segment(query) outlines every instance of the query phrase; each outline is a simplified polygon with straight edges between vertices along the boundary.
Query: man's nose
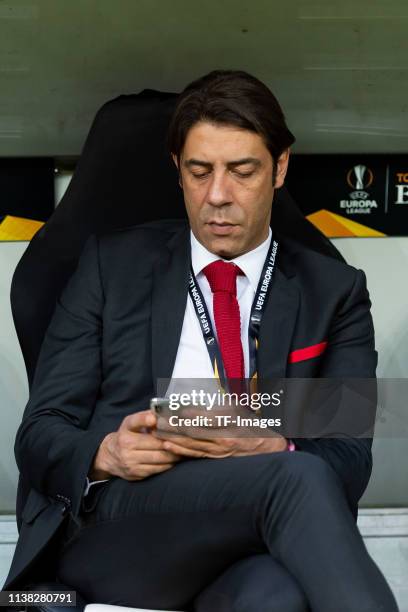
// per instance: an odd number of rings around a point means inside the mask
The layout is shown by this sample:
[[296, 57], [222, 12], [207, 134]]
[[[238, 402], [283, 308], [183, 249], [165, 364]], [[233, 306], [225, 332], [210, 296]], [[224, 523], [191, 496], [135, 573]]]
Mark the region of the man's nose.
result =
[[214, 206], [220, 206], [231, 202], [232, 200], [229, 184], [228, 177], [223, 174], [221, 175], [214, 174], [211, 178], [208, 188], [207, 197], [207, 202]]

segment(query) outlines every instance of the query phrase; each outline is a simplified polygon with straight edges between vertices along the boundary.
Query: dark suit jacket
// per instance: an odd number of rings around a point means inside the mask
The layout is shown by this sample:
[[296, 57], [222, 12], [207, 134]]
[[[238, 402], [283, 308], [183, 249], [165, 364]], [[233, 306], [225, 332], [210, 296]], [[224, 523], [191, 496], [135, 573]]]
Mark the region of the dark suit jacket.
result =
[[[43, 342], [32, 389], [15, 441], [15, 458], [20, 471], [32, 486], [23, 511], [19, 539], [4, 589], [20, 588], [29, 581], [32, 572], [68, 515], [77, 516], [80, 509], [85, 480], [97, 449], [106, 434], [117, 429], [127, 414], [148, 408], [157, 377], [171, 378], [186, 306], [190, 253], [189, 228], [185, 222], [163, 221], [125, 229], [98, 237], [92, 236], [86, 244], [77, 268], [62, 294]], [[272, 287], [261, 324], [258, 355], [258, 374], [263, 378], [298, 377], [375, 377], [377, 359], [369, 300], [364, 273], [342, 262], [315, 252], [279, 236], [280, 246]], [[299, 439], [296, 444], [300, 449], [320, 456], [332, 466], [343, 484], [351, 508], [355, 514], [358, 500], [366, 487], [371, 473], [371, 439]], [[289, 358], [290, 352], [324, 342], [328, 345], [320, 356], [293, 362]], [[51, 577], [53, 560], [47, 557]]]

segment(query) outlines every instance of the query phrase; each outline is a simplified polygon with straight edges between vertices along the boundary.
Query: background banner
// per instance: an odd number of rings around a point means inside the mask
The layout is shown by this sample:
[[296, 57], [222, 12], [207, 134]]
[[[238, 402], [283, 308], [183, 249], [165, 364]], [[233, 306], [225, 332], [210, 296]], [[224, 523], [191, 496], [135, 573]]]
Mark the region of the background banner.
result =
[[23, 241], [30, 240], [33, 236], [42, 226], [52, 213], [54, 209], [54, 160], [50, 158], [0, 158], [0, 241]]
[[379, 155], [361, 154], [349, 155], [325, 154], [307, 155], [293, 155], [290, 162], [286, 184], [291, 195], [310, 221], [328, 237], [345, 237], [356, 236], [360, 237], [401, 236], [408, 235], [408, 155]]

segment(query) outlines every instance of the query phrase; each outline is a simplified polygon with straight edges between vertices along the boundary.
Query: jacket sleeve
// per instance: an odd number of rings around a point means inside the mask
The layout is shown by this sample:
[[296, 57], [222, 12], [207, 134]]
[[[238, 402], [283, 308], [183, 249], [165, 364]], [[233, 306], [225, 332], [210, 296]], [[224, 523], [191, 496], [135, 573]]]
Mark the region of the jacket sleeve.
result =
[[[374, 426], [376, 395], [376, 379], [377, 354], [374, 344], [374, 331], [370, 308], [371, 304], [366, 286], [366, 278], [363, 271], [356, 269], [354, 281], [346, 299], [340, 304], [329, 334], [327, 351], [324, 356], [319, 374], [319, 378], [354, 379], [372, 379], [371, 384], [364, 386], [369, 395], [368, 399], [374, 408], [372, 416]], [[349, 435], [339, 438], [299, 438], [293, 439], [297, 449], [318, 455], [330, 464], [341, 480], [351, 507], [355, 507], [368, 485], [372, 468], [372, 433], [369, 437], [353, 437]]]
[[64, 497], [74, 516], [78, 513], [87, 475], [99, 445], [109, 431], [88, 429], [100, 388], [101, 378], [101, 350], [104, 297], [98, 258], [98, 239], [91, 235], [84, 248], [76, 270], [68, 282], [57, 304], [42, 345], [29, 399], [16, 435], [14, 450], [18, 469], [26, 476], [32, 487], [52, 498]]

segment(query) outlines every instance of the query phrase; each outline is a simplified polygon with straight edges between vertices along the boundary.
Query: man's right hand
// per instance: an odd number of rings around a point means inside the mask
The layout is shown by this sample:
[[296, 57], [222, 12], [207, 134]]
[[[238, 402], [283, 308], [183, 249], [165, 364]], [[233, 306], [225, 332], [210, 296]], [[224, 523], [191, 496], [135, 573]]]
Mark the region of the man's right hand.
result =
[[140, 480], [157, 473], [163, 472], [171, 468], [176, 462], [180, 461], [182, 457], [164, 449], [164, 441], [157, 439], [147, 430], [156, 426], [157, 418], [149, 409], [126, 416], [117, 431], [109, 433], [103, 440], [98, 450], [88, 476], [92, 480], [100, 480], [115, 476], [128, 480]]

